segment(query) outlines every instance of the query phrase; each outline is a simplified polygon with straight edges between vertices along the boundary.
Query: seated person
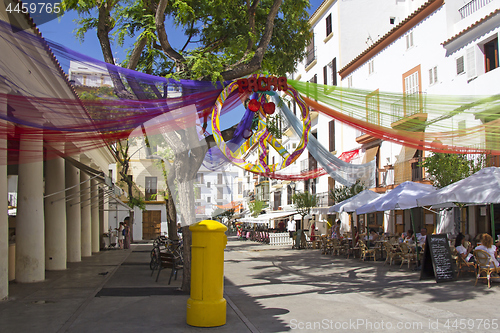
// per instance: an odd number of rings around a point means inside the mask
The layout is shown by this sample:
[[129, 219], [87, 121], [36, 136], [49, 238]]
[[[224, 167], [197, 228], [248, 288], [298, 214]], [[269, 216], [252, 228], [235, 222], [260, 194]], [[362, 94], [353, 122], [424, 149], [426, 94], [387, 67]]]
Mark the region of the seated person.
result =
[[497, 255], [497, 249], [495, 245], [493, 245], [493, 241], [492, 237], [488, 234], [484, 233], [481, 238], [481, 245], [477, 246], [474, 250], [481, 250], [485, 251], [489, 254], [491, 262], [490, 267], [494, 267], [495, 266], [500, 268], [499, 263], [496, 257]]
[[417, 240], [419, 245], [421, 246], [425, 245], [426, 237], [427, 233], [427, 229], [426, 228], [422, 228], [420, 234], [417, 235]]
[[353, 246], [357, 246], [359, 240], [359, 236], [358, 231], [356, 226], [354, 226], [352, 230], [353, 238]]
[[475, 262], [475, 259], [471, 252], [472, 252], [472, 246], [469, 242], [468, 248], [465, 248], [464, 244], [465, 242], [465, 236], [461, 233], [459, 233], [456, 238], [455, 243], [455, 248], [458, 254], [459, 255], [467, 262]]
[[369, 244], [371, 247], [375, 246], [375, 242], [379, 240], [379, 236], [376, 231], [372, 228], [371, 230], [370, 228], [369, 243]]
[[413, 230], [411, 229], [410, 228], [407, 232], [406, 236], [403, 241], [409, 244], [413, 244], [415, 243], [415, 239]]

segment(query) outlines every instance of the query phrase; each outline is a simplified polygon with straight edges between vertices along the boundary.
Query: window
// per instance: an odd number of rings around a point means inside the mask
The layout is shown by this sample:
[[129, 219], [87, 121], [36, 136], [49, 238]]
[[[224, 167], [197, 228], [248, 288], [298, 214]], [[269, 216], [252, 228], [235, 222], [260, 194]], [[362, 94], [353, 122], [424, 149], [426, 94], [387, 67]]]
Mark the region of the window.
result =
[[329, 84], [328, 83], [327, 77], [328, 73], [327, 67], [329, 66], [324, 66], [323, 71], [323, 75], [324, 79], [323, 84], [325, 85]]
[[328, 14], [328, 16], [326, 18], [326, 37], [328, 37], [332, 32], [332, 14]]
[[329, 36], [332, 32], [332, 17], [330, 13], [326, 18], [326, 36]]
[[238, 183], [238, 194], [242, 194], [243, 190], [243, 184], [240, 180]]
[[145, 199], [148, 201], [153, 199], [153, 195], [154, 197], [157, 193], [157, 177], [145, 177]]
[[463, 56], [456, 58], [456, 69], [457, 75], [459, 75], [465, 72], [464, 67], [464, 58]]
[[414, 46], [413, 41], [413, 31], [409, 33], [406, 36], [406, 49], [409, 49]]
[[204, 174], [202, 173], [197, 173], [196, 179], [198, 183], [204, 183]]
[[337, 86], [337, 71], [336, 62], [336, 58], [334, 58], [330, 64], [332, 71], [332, 84], [333, 86]]
[[432, 85], [436, 83], [437, 83], [437, 66], [433, 67], [434, 68], [429, 69], [429, 84]]
[[421, 85], [420, 64], [409, 71], [403, 74], [404, 94], [403, 104], [404, 110], [404, 116], [410, 116], [417, 113], [421, 112], [423, 107], [423, 102], [421, 96]]
[[315, 55], [314, 36], [313, 36], [306, 50], [307, 54], [306, 55], [306, 61], [305, 65], [306, 67], [310, 65], [316, 58]]
[[223, 177], [222, 173], [220, 173], [217, 175], [218, 181], [217, 185], [218, 184], [223, 184]]
[[211, 203], [211, 197], [206, 197], [206, 199], [207, 203]]
[[499, 67], [498, 43], [498, 38], [496, 38], [491, 41], [485, 44], [484, 45], [484, 49], [485, 69], [485, 73], [490, 71]]
[[219, 187], [218, 189], [217, 187], [217, 199], [223, 199], [223, 187]]
[[211, 186], [211, 182], [207, 182], [206, 184], [207, 188], [210, 188]]
[[374, 72], [374, 60], [370, 60], [368, 63], [369, 70], [369, 74], [375, 73]]
[[395, 17], [390, 17], [390, 23], [391, 25], [395, 24]]
[[329, 151], [331, 152], [335, 151], [335, 121], [333, 120], [332, 119], [329, 123]]

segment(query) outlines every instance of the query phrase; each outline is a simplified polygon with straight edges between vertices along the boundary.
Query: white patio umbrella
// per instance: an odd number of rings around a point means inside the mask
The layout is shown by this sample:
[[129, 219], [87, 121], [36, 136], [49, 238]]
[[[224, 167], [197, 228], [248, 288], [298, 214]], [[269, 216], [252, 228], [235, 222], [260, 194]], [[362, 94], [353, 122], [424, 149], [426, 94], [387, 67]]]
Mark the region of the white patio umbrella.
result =
[[357, 214], [364, 214], [378, 211], [395, 210], [402, 210], [417, 207], [417, 199], [436, 191], [437, 189], [431, 185], [411, 182], [410, 180], [402, 183], [392, 190], [384, 194], [355, 210]]
[[328, 213], [338, 212], [339, 213], [345, 212], [349, 213], [354, 212], [360, 207], [381, 195], [370, 190], [364, 190], [356, 195], [337, 204], [330, 207]]
[[417, 199], [418, 206], [451, 207], [456, 203], [465, 204], [483, 204], [500, 203], [500, 168], [496, 167], [487, 167], [466, 178], [449, 185], [423, 197]]
[[[487, 167], [466, 178], [449, 185], [435, 192], [420, 198], [417, 200], [418, 206], [449, 207], [453, 206], [457, 203], [468, 205], [493, 204], [500, 203], [500, 168], [496, 167]], [[491, 214], [492, 219], [491, 223], [492, 229], [492, 234], [495, 235], [494, 214]]]

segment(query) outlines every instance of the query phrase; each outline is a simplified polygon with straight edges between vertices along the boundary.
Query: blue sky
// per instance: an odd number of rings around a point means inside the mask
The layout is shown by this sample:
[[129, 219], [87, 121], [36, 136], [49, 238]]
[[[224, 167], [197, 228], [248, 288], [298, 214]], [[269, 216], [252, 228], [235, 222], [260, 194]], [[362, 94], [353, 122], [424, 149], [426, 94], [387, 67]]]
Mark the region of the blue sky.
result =
[[[76, 39], [74, 32], [76, 25], [74, 21], [77, 17], [76, 12], [71, 12], [64, 15], [59, 19], [56, 19], [38, 26], [44, 38], [54, 41], [76, 51], [100, 60], [103, 59], [102, 54], [95, 31], [88, 32], [83, 43]], [[117, 57], [119, 62], [124, 60], [126, 56], [126, 50], [118, 48], [116, 45], [111, 45], [116, 59]], [[176, 48], [181, 48], [186, 38], [175, 38], [169, 37], [170, 43]], [[324, 0], [310, 0], [311, 6], [309, 11], [311, 15], [319, 6]], [[166, 22], [167, 28], [168, 30], [168, 22]]]

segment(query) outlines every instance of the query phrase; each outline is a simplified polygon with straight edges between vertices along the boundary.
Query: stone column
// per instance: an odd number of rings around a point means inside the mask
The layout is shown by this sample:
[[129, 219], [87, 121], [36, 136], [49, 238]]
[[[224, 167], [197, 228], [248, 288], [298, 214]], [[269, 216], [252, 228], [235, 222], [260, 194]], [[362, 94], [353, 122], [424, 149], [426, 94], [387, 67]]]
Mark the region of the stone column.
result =
[[30, 141], [21, 137], [20, 146], [20, 162], [18, 170], [18, 191], [16, 225], [16, 281], [23, 283], [37, 282], [45, 280], [45, 237], [43, 200], [43, 146], [42, 135], [30, 134]]
[[67, 260], [66, 209], [65, 196], [65, 167], [63, 158], [55, 158], [45, 161], [45, 194], [46, 196], [44, 204], [45, 210], [45, 264], [47, 270], [64, 270], [67, 268], [66, 264]]
[[[8, 218], [7, 203], [7, 193], [8, 189], [7, 184], [7, 167], [6, 169], [7, 161], [7, 139], [5, 134], [0, 137], [0, 255], [0, 281], [0, 300], [5, 300], [8, 296], [8, 284], [9, 276], [8, 272], [9, 262], [8, 258], [9, 246]], [[6, 94], [11, 90], [4, 85], [0, 85], [0, 97], [0, 114], [7, 114], [7, 101]], [[1, 130], [5, 131], [6, 122], [0, 122]]]
[[99, 220], [99, 193], [98, 182], [96, 179], [92, 179], [91, 182], [92, 187], [91, 188], [91, 227], [92, 237], [91, 235], [92, 243], [92, 253], [96, 253], [100, 251], [100, 236], [101, 232]]
[[66, 206], [67, 232], [67, 262], [81, 262], [81, 221], [80, 198], [80, 170], [70, 163], [66, 161], [65, 166], [66, 174], [65, 172], [66, 188], [69, 188], [66, 192], [67, 199]]
[[91, 184], [89, 175], [84, 172], [80, 172], [81, 190], [81, 204], [80, 202], [81, 210], [81, 253], [82, 257], [88, 257], [92, 255], [91, 236], [91, 218], [90, 195], [90, 188]]

